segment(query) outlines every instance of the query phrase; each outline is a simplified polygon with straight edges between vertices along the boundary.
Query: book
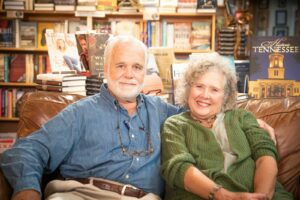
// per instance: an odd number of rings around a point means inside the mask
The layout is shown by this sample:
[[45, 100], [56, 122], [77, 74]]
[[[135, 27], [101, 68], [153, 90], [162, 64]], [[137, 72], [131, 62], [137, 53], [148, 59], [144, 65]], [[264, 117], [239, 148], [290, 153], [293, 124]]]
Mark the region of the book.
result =
[[99, 11], [113, 11], [117, 10], [117, 0], [96, 0], [96, 10]]
[[174, 49], [173, 48], [163, 47], [151, 47], [150, 49], [149, 47], [149, 52], [153, 54], [155, 57], [156, 62], [158, 67], [160, 76], [162, 80], [164, 89], [170, 89], [172, 86], [171, 67], [171, 66], [175, 61]]
[[118, 3], [117, 8], [118, 12], [123, 13], [137, 13], [138, 11], [138, 4], [131, 0], [120, 0], [122, 1], [118, 1]]
[[12, 20], [0, 20], [0, 47], [13, 47], [15, 45], [14, 42], [14, 36], [13, 32], [14, 28], [14, 21]]
[[86, 31], [78, 31], [80, 32], [76, 32], [75, 37], [76, 35], [77, 47], [80, 58], [80, 63], [82, 69], [83, 67], [86, 71], [90, 71], [89, 66], [88, 47], [88, 32]]
[[86, 81], [85, 79], [79, 80], [74, 80], [60, 81], [44, 80], [38, 79], [34, 82], [40, 85], [45, 85], [62, 86], [84, 86], [86, 85]]
[[55, 11], [75, 11], [75, 5], [55, 5]]
[[210, 50], [211, 48], [211, 43], [210, 45], [211, 37], [211, 22], [209, 21], [196, 21], [198, 22], [193, 21], [192, 23], [191, 38], [191, 49], [204, 50]]
[[197, 0], [178, 0], [177, 12], [180, 13], [195, 13], [197, 8]]
[[9, 81], [12, 82], [25, 82], [26, 70], [26, 55], [24, 54], [11, 54], [10, 57], [11, 57], [10, 60], [9, 77]]
[[74, 34], [81, 31], [88, 31], [87, 22], [85, 21], [78, 21], [70, 20], [68, 23], [68, 32], [70, 33], [74, 33]]
[[19, 37], [20, 47], [29, 48], [36, 48], [37, 46], [37, 22], [29, 21], [20, 21], [19, 34], [20, 34]]
[[109, 34], [103, 33], [89, 33], [88, 38], [88, 51], [89, 67], [91, 75], [96, 75], [100, 77], [104, 78], [104, 51], [106, 44], [107, 41], [109, 37]]
[[59, 33], [55, 33], [52, 31], [47, 31], [46, 34], [46, 41], [48, 48], [48, 52], [50, 60], [52, 73], [53, 72], [66, 71], [71, 71], [82, 72], [86, 70], [82, 68], [81, 69], [79, 56], [76, 41], [75, 34]]
[[38, 22], [38, 35], [37, 39], [38, 41], [38, 45], [37, 47], [42, 50], [47, 50], [46, 37], [46, 30], [49, 29], [54, 29], [55, 25], [55, 23], [51, 22]]
[[178, 5], [178, 0], [160, 0], [159, 5], [159, 12], [162, 13], [176, 13], [177, 3]]
[[62, 82], [67, 81], [82, 80], [86, 80], [87, 77], [82, 75], [74, 74], [66, 74], [60, 73], [62, 74], [47, 73], [49, 74], [43, 73], [45, 74], [38, 74], [36, 80], [49, 81], [55, 81]]
[[38, 85], [35, 87], [39, 90], [49, 91], [62, 92], [75, 92], [84, 91], [86, 90], [85, 85], [77, 86], [61, 86], [49, 85], [41, 84], [43, 85]]
[[176, 98], [176, 87], [178, 83], [183, 75], [188, 66], [188, 61], [184, 61], [186, 62], [181, 62], [173, 63], [171, 67], [172, 86], [173, 94], [173, 104], [178, 105], [178, 100]]
[[174, 48], [178, 50], [189, 50], [191, 49], [191, 45], [190, 41], [191, 37], [191, 28], [192, 30], [191, 22], [175, 22], [174, 25]]
[[153, 53], [149, 53], [146, 73], [144, 82], [144, 86], [142, 90], [142, 93], [150, 95], [161, 95], [164, 89], [163, 87], [163, 83], [161, 78], [160, 75], [156, 61], [155, 57]]
[[300, 37], [298, 36], [283, 37], [269, 36], [254, 36], [252, 39], [252, 45], [250, 57], [250, 69], [248, 93], [249, 97], [258, 99], [265, 98], [279, 97], [300, 96], [300, 68], [299, 64], [300, 52]]

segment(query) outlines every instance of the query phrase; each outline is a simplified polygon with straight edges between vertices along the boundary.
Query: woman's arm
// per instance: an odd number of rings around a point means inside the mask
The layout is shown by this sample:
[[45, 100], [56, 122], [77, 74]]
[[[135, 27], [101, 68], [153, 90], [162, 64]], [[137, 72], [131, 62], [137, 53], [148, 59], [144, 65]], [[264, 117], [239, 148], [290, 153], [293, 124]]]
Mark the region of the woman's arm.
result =
[[255, 200], [266, 200], [268, 199], [266, 194], [262, 193], [258, 193], [258, 191], [255, 191], [255, 193], [237, 192], [238, 193], [232, 192], [231, 192], [219, 186], [206, 176], [199, 170], [196, 167], [192, 166], [187, 169], [187, 170], [184, 177], [184, 187], [187, 191], [197, 195], [203, 198], [208, 199], [217, 200], [250, 200], [248, 199]]
[[256, 160], [256, 168], [254, 180], [254, 191], [256, 192], [263, 193], [267, 195], [269, 199], [272, 199], [273, 193], [274, 195], [274, 191], [276, 180], [277, 172], [278, 172], [276, 160], [271, 156], [262, 156]]

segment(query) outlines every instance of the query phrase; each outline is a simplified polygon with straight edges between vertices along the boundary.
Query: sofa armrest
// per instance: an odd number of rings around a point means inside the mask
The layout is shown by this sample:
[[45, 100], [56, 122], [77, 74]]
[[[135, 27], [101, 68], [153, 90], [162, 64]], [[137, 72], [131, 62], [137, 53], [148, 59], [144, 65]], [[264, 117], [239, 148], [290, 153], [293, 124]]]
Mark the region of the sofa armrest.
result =
[[12, 193], [12, 189], [6, 179], [0, 167], [0, 199], [3, 200], [10, 200], [11, 198]]

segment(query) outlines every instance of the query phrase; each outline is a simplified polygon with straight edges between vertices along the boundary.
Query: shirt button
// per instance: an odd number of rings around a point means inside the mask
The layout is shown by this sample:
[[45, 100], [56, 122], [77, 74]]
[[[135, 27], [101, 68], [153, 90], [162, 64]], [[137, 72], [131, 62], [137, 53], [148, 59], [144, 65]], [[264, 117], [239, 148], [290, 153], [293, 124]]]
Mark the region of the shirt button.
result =
[[131, 136], [133, 139], [135, 137], [133, 133]]
[[129, 175], [128, 174], [124, 177], [127, 179], [129, 179]]
[[136, 161], [139, 161], [139, 158], [136, 158]]

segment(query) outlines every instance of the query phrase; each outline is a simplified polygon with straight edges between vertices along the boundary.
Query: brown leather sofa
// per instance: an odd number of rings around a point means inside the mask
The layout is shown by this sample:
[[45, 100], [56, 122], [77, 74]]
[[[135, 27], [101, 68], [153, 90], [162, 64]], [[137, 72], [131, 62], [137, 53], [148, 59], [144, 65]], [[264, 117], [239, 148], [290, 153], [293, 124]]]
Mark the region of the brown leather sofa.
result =
[[[278, 163], [279, 171], [278, 175], [280, 181], [286, 189], [293, 194], [295, 200], [300, 200], [300, 97], [290, 97], [288, 98], [280, 98], [256, 100], [246, 100], [242, 102], [239, 102], [238, 106], [249, 110], [255, 114], [257, 118], [261, 118], [271, 125], [276, 130], [277, 145], [281, 160]], [[44, 123], [69, 104], [82, 98], [83, 96], [58, 93], [40, 92], [34, 92], [25, 94], [19, 102], [19, 106], [20, 121], [17, 133], [19, 137], [24, 137], [40, 127]], [[12, 191], [0, 169], [0, 200], [7, 200], [11, 198]], [[44, 177], [42, 185], [50, 179], [52, 178], [56, 178], [58, 173], [53, 174], [55, 175]]]

